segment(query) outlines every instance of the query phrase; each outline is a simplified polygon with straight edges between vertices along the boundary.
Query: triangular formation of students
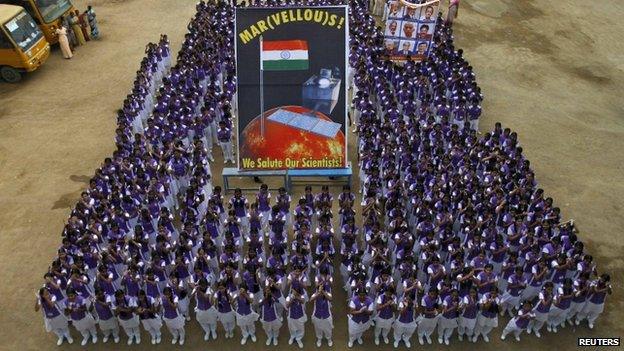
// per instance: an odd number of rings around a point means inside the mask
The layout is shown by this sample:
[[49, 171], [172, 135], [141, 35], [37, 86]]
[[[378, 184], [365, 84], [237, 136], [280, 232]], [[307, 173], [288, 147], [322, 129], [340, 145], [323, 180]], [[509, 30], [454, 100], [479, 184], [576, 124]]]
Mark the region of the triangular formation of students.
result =
[[[141, 334], [160, 344], [165, 324], [170, 342], [184, 344], [188, 324], [200, 324], [206, 339], [241, 337], [241, 344], [256, 342], [256, 323], [262, 324], [266, 345], [277, 345], [280, 332], [302, 348], [304, 342], [331, 345], [334, 325], [348, 325], [348, 347], [358, 347], [364, 337], [396, 346], [430, 343], [435, 334], [439, 343], [489, 341], [493, 328], [502, 340], [511, 332], [517, 340], [523, 331], [539, 337], [544, 328], [553, 334], [562, 327], [592, 328], [611, 289], [608, 275], [599, 271], [585, 250], [572, 221], [562, 222], [559, 210], [540, 188], [515, 134], [498, 123], [490, 133], [477, 134], [481, 97], [471, 66], [453, 45], [451, 22], [439, 16], [428, 57], [420, 64], [409, 59], [400, 66], [386, 59], [384, 36], [363, 0], [349, 1], [349, 71], [347, 83], [353, 98], [352, 118], [357, 132], [358, 187], [363, 201], [355, 206], [356, 195], [347, 186], [334, 197], [325, 186], [315, 195], [310, 187], [293, 208], [285, 188], [272, 197], [265, 185], [249, 199], [238, 190], [225, 204], [221, 187], [212, 187], [211, 165], [217, 144], [227, 161], [234, 161], [232, 137], [236, 91], [233, 7], [225, 2], [199, 2], [174, 66], [167, 36], [149, 46], [132, 89], [117, 117], [116, 150], [95, 173], [63, 230], [62, 243], [37, 296], [47, 330], [56, 334], [59, 344], [72, 341], [68, 321], [83, 336], [83, 345], [97, 340], [119, 342], [122, 328], [128, 344], [141, 343]], [[263, 6], [321, 6], [341, 3], [330, 0], [272, 2]], [[349, 316], [331, 314], [336, 305], [343, 305], [345, 290]], [[313, 323], [316, 335], [303, 336], [306, 321]], [[308, 65], [307, 43], [300, 64]]]

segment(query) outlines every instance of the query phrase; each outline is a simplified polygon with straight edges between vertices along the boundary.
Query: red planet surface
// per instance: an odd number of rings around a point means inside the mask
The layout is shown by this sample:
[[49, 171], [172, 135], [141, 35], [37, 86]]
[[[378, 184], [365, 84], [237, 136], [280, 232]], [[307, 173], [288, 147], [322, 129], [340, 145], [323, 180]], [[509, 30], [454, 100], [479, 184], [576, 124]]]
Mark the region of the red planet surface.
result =
[[[282, 106], [265, 111], [265, 129], [264, 138], [261, 134], [260, 115], [253, 119], [241, 133], [239, 163], [240, 169], [255, 170], [305, 168], [346, 168], [346, 139], [343, 131], [339, 131], [335, 137], [331, 138], [272, 121], [266, 118], [279, 108], [300, 114], [313, 113], [310, 109], [300, 106]], [[331, 122], [329, 117], [319, 112], [315, 112], [317, 117]]]

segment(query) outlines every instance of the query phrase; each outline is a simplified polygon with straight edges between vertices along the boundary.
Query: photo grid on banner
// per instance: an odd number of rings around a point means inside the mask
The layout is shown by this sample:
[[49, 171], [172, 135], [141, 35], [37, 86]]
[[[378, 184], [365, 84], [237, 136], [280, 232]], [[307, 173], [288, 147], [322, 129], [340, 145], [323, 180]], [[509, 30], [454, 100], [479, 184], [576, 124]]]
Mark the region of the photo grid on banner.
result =
[[400, 1], [389, 1], [386, 5], [384, 13], [385, 26], [384, 29], [384, 43], [387, 56], [394, 61], [403, 61], [410, 57], [415, 61], [421, 61], [428, 55], [432, 42], [438, 10], [439, 2], [418, 8], [410, 7]]

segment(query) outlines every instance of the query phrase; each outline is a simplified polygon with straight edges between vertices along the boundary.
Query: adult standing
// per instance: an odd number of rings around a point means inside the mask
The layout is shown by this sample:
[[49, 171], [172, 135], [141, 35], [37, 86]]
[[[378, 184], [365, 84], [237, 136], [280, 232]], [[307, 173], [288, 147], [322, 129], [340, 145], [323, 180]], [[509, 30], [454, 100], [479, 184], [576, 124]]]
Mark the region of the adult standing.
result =
[[100, 35], [96, 17], [96, 14], [92, 6], [88, 6], [86, 11], [85, 11], [91, 31], [91, 38], [94, 39], [98, 39]]
[[458, 10], [460, 2], [460, 0], [449, 0], [449, 5], [447, 15], [446, 22], [448, 25], [452, 25], [453, 21], [457, 18], [458, 14]]
[[59, 44], [64, 58], [67, 59], [71, 59], [73, 56], [70, 46], [67, 34], [67, 29], [65, 26], [61, 26], [61, 27], [55, 30], [55, 32], [57, 35], [59, 39]]
[[91, 29], [90, 29], [86, 14], [83, 13], [82, 16], [78, 10], [75, 10], [75, 15], [78, 20], [82, 33], [86, 41], [90, 41], [91, 40], [90, 35]]
[[79, 44], [75, 35], [71, 27], [70, 16], [62, 16], [61, 19], [61, 25], [65, 27], [67, 31], [67, 37], [69, 41], [70, 47], [72, 49]]
[[70, 17], [69, 21], [71, 25], [71, 27], [77, 39], [78, 45], [84, 45], [86, 44], [86, 40], [82, 32], [79, 19], [74, 13], [70, 13]]

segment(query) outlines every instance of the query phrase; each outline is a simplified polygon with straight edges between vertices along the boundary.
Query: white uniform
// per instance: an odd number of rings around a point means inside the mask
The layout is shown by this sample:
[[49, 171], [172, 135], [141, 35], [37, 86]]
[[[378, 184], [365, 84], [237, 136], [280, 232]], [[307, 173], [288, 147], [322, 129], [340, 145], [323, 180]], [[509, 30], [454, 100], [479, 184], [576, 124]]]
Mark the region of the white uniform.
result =
[[[412, 315], [412, 321], [408, 323], [404, 323], [400, 321], [400, 316], [395, 319], [393, 326], [393, 333], [395, 342], [402, 340], [407, 343], [409, 342], [411, 338], [417, 327], [416, 319]], [[398, 306], [398, 310], [400, 311], [406, 307], [405, 302], [401, 301]]]
[[[301, 341], [303, 338], [305, 331], [305, 322], [308, 320], [305, 311], [305, 304], [308, 300], [307, 295], [304, 290], [302, 306], [303, 304], [303, 315], [299, 318], [295, 319], [291, 318], [290, 313], [290, 307], [288, 310], [288, 314], [287, 321], [291, 339]], [[287, 304], [292, 302], [294, 298], [291, 294], [286, 299]]]
[[[68, 326], [68, 322], [67, 318], [63, 314], [64, 307], [61, 302], [57, 302], [56, 296], [50, 294], [50, 299], [55, 306], [59, 313], [59, 315], [55, 317], [47, 317], [45, 311], [42, 306], [42, 311], [44, 318], [44, 324], [46, 332], [54, 332], [57, 337], [59, 338], [59, 342], [62, 342], [63, 337], [68, 338], [66, 339], [71, 340], [71, 338]], [[38, 297], [38, 305], [41, 306], [41, 299], [42, 298]]]
[[[139, 328], [140, 324], [139, 317], [133, 313], [132, 318], [125, 320], [118, 317], [118, 321], [121, 326], [128, 337], [129, 338], [128, 342], [131, 343], [132, 338], [135, 338], [137, 341], [140, 340], [140, 330]], [[117, 308], [116, 299], [111, 296], [107, 297], [107, 302], [110, 302], [113, 309]], [[132, 298], [128, 298], [128, 302], [127, 307], [137, 307], [136, 299]]]
[[522, 331], [527, 328], [522, 328], [517, 325], [519, 318], [528, 314], [530, 319], [536, 316], [532, 311], [526, 312], [522, 309], [518, 311], [518, 315], [510, 320], [507, 324], [502, 333], [501, 339], [503, 339], [510, 333], [514, 333], [515, 338], [519, 340], [519, 337]]
[[[378, 306], [384, 303], [385, 294], [380, 294], [382, 295], [378, 296], [375, 302], [375, 309], [376, 311], [374, 319], [375, 323], [374, 334], [376, 341], [381, 335], [386, 341], [395, 319], [393, 314], [388, 318], [383, 318], [378, 314], [380, 313], [377, 309]], [[392, 296], [392, 305], [396, 305], [396, 300], [394, 296]]]

